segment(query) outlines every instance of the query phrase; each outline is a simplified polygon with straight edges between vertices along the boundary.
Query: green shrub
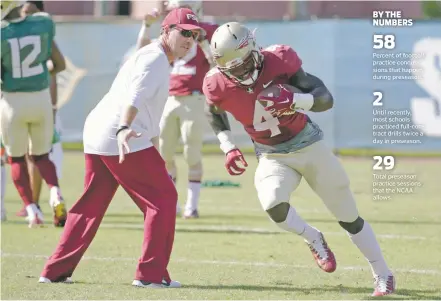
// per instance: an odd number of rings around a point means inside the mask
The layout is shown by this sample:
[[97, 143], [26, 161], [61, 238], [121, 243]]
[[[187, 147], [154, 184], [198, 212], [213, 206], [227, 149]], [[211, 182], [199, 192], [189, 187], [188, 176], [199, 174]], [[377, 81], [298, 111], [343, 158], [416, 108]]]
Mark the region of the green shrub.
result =
[[422, 1], [422, 7], [423, 13], [425, 18], [430, 19], [441, 19], [441, 1], [437, 0], [439, 1]]

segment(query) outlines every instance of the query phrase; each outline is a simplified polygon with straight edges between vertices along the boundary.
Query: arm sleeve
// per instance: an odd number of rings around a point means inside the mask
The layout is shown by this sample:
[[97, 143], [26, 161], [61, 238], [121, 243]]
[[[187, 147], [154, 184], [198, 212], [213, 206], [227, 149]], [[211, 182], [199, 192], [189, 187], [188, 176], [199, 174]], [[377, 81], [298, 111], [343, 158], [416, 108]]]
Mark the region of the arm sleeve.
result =
[[315, 76], [304, 71], [301, 67], [295, 74], [290, 77], [289, 82], [292, 85], [302, 90], [303, 92], [308, 93], [315, 89], [319, 87], [325, 86], [322, 80]]

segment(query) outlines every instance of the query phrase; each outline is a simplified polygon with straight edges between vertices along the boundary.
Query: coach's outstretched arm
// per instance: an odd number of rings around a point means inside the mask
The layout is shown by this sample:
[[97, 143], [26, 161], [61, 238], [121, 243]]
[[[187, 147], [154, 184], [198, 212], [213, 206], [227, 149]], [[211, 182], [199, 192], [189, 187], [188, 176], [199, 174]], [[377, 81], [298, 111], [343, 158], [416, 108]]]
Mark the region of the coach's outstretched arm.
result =
[[149, 33], [150, 26], [156, 22], [159, 18], [160, 14], [159, 13], [156, 9], [151, 12], [145, 15], [143, 21], [142, 26], [138, 35], [136, 47], [136, 51], [143, 47], [151, 43], [150, 32]]
[[309, 110], [313, 112], [321, 112], [329, 110], [333, 107], [334, 100], [332, 95], [321, 79], [313, 75], [305, 72], [301, 67], [298, 72], [293, 75], [289, 80], [290, 85], [297, 87], [305, 93], [311, 94], [313, 97], [313, 102], [312, 106]]

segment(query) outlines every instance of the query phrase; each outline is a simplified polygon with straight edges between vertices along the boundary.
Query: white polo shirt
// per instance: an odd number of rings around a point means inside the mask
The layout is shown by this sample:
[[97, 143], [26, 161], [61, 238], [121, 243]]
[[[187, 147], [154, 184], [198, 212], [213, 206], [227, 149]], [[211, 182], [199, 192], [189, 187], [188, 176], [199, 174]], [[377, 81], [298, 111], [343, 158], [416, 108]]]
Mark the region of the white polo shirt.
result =
[[123, 64], [109, 91], [98, 104], [89, 114], [86, 120], [83, 133], [84, 153], [112, 156], [111, 155], [119, 155], [116, 135], [122, 110], [129, 105], [136, 107], [138, 112], [131, 125], [132, 129], [142, 135], [138, 138], [131, 138], [128, 142], [132, 153], [152, 146], [151, 139], [160, 135], [159, 123], [169, 92], [169, 81], [172, 68], [162, 47], [157, 41], [140, 49]]

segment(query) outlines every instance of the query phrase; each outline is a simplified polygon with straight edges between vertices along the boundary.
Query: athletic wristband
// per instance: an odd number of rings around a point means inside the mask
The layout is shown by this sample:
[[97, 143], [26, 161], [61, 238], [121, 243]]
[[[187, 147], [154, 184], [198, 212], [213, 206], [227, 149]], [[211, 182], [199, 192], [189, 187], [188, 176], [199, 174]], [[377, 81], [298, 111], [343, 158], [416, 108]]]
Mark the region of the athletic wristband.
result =
[[235, 149], [237, 149], [236, 145], [231, 141], [233, 140], [232, 138], [231, 131], [225, 130], [227, 131], [223, 131], [217, 134], [217, 137], [220, 142], [220, 149], [226, 154], [232, 150]]
[[130, 129], [129, 128], [128, 126], [121, 126], [116, 132], [115, 136], [116, 136], [122, 131], [126, 129]]
[[295, 100], [294, 107], [296, 109], [301, 109], [305, 111], [309, 111], [312, 107], [314, 104], [314, 98], [312, 94], [305, 94], [295, 93], [294, 96], [294, 102]]

